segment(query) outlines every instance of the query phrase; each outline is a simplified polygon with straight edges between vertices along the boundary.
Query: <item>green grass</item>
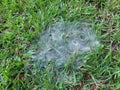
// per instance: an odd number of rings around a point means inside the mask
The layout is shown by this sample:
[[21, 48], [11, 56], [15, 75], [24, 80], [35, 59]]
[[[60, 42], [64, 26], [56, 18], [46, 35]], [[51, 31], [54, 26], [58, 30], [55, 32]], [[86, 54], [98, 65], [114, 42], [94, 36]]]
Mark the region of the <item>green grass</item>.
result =
[[[0, 90], [57, 90], [75, 90], [73, 89], [80, 90], [80, 89], [87, 90], [93, 90], [97, 89], [104, 90], [120, 90], [120, 0], [0, 0], [0, 64]], [[30, 57], [33, 52], [28, 52], [32, 44], [32, 42], [35, 38], [40, 37], [41, 32], [46, 29], [48, 25], [51, 25], [56, 22], [60, 20], [71, 21], [78, 21], [80, 20], [83, 19], [90, 23], [92, 23], [102, 44], [97, 53], [93, 52], [86, 55], [85, 60], [85, 64], [81, 68], [80, 72], [75, 73], [75, 77], [77, 84], [65, 84], [61, 82], [57, 83], [56, 84], [55, 77], [59, 72], [50, 71], [53, 67], [51, 64], [48, 68], [42, 73], [32, 68], [36, 68], [36, 66], [31, 63], [31, 57]], [[65, 70], [69, 71], [69, 67], [66, 67]], [[75, 71], [71, 69], [72, 73]]]

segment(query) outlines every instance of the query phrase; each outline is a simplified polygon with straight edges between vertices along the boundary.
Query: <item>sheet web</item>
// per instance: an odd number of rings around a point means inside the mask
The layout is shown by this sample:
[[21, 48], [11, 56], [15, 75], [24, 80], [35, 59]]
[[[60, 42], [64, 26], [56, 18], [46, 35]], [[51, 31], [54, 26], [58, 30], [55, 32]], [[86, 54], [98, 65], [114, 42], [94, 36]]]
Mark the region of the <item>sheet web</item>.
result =
[[[75, 69], [73, 70], [77, 70], [81, 63], [82, 64], [81, 60], [82, 62], [84, 60], [82, 56], [89, 52], [91, 51], [89, 50], [96, 50], [99, 45], [100, 47], [100, 45], [99, 41], [98, 41], [96, 36], [92, 29], [91, 25], [89, 23], [83, 22], [57, 22], [54, 24], [46, 30], [45, 31], [40, 39], [40, 40], [37, 41], [36, 44], [40, 44], [40, 47], [36, 47], [39, 48], [37, 53], [35, 55], [33, 59], [37, 64], [40, 70], [40, 72], [47, 67], [50, 62], [54, 63], [55, 69], [56, 70], [62, 69], [66, 64], [66, 63], [70, 63], [69, 62], [74, 64], [74, 66], [71, 66]], [[65, 81], [66, 79], [70, 77], [70, 75], [65, 77], [65, 73], [61, 72], [58, 77], [59, 80], [61, 76], [61, 80]], [[73, 80], [69, 80], [69, 82], [73, 82]], [[72, 75], [71, 77], [73, 77]]]

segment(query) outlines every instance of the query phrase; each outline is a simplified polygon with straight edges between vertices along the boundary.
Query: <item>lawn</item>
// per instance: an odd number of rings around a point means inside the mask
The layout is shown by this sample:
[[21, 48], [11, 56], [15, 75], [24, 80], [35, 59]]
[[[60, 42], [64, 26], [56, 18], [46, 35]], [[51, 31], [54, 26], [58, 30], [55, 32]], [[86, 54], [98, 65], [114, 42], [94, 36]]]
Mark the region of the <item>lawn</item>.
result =
[[[120, 90], [120, 0], [0, 0], [0, 64], [0, 90]], [[86, 55], [85, 56], [83, 65], [80, 65], [80, 71], [75, 71], [71, 68], [72, 64], [71, 62], [63, 69], [60, 72], [66, 72], [68, 75], [70, 72], [74, 73], [74, 82], [67, 83], [61, 82], [63, 81], [57, 82], [55, 77], [59, 74], [59, 71], [50, 71], [55, 67], [50, 63], [42, 73], [39, 71], [37, 66], [33, 63], [32, 56], [34, 53], [31, 48], [33, 47], [36, 42], [38, 38], [40, 38], [43, 31], [53, 24], [61, 20], [73, 22], [74, 21], [78, 21], [83, 20], [91, 23], [94, 29], [101, 44], [101, 47], [98, 48], [97, 52], [91, 52]]]

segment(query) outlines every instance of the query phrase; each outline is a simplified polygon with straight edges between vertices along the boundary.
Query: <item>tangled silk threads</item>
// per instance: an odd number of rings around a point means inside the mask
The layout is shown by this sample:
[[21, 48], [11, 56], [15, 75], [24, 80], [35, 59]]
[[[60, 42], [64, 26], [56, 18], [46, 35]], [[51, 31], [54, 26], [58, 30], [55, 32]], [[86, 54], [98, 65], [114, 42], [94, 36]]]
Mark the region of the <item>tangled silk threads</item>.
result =
[[[53, 76], [55, 80], [54, 81], [58, 82], [58, 83], [62, 81], [62, 82], [74, 84], [77, 83], [75, 77], [78, 71], [80, 70], [80, 67], [83, 63], [84, 59], [84, 55], [92, 50], [96, 51], [97, 47], [101, 45], [100, 44], [95, 35], [94, 30], [92, 30], [92, 26], [88, 23], [84, 22], [57, 22], [51, 26], [46, 30], [44, 32], [40, 39], [35, 43], [35, 47], [34, 45], [32, 46], [37, 48], [36, 54], [33, 57], [33, 61], [35, 66], [37, 66], [37, 70], [41, 73], [39, 74], [44, 74], [44, 72], [46, 72]], [[66, 68], [70, 68], [71, 74], [67, 75], [69, 74], [66, 72]], [[57, 72], [57, 75], [54, 76], [54, 73]], [[72, 72], [73, 70], [73, 74]], [[75, 71], [76, 73], [74, 73]]]
[[95, 33], [93, 33], [93, 31], [90, 24], [89, 24], [85, 22], [66, 22], [68, 23], [62, 22], [57, 22], [46, 30], [45, 31], [43, 35], [40, 40], [41, 41], [38, 41], [41, 46], [40, 47], [40, 53], [37, 54], [36, 57], [39, 60], [41, 60], [41, 62], [47, 62], [52, 61], [59, 65], [66, 63], [70, 58], [72, 56], [75, 54], [79, 55], [84, 54], [90, 51], [91, 49], [96, 50], [97, 48], [100, 44], [96, 37]]

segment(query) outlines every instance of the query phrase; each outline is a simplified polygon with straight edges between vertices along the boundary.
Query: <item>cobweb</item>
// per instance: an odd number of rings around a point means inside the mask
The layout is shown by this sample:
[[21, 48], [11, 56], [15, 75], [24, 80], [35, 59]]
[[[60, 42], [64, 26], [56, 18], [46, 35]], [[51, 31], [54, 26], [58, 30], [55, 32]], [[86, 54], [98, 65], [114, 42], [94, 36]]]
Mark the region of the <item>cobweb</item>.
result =
[[[49, 62], [53, 62], [56, 67], [57, 65], [57, 68], [61, 68], [61, 66], [64, 66], [67, 62], [71, 62], [71, 57], [73, 57], [77, 56], [79, 58], [75, 58], [75, 60], [77, 63], [75, 65], [76, 67], [80, 65], [81, 61], [81, 56], [93, 50], [95, 51], [100, 45], [99, 41], [98, 41], [96, 36], [94, 32], [94, 30], [92, 30], [92, 26], [88, 23], [84, 22], [57, 22], [51, 26], [46, 30], [44, 32], [40, 39], [36, 42], [36, 44], [41, 46], [37, 47], [37, 53], [35, 55], [33, 60], [37, 62], [37, 64], [41, 72], [42, 68], [46, 68]], [[65, 72], [64, 74], [61, 74], [57, 77], [62, 80], [65, 75], [64, 76]], [[65, 77], [64, 80], [65, 80], [70, 77]], [[61, 79], [60, 77], [61, 77], [63, 78]]]

